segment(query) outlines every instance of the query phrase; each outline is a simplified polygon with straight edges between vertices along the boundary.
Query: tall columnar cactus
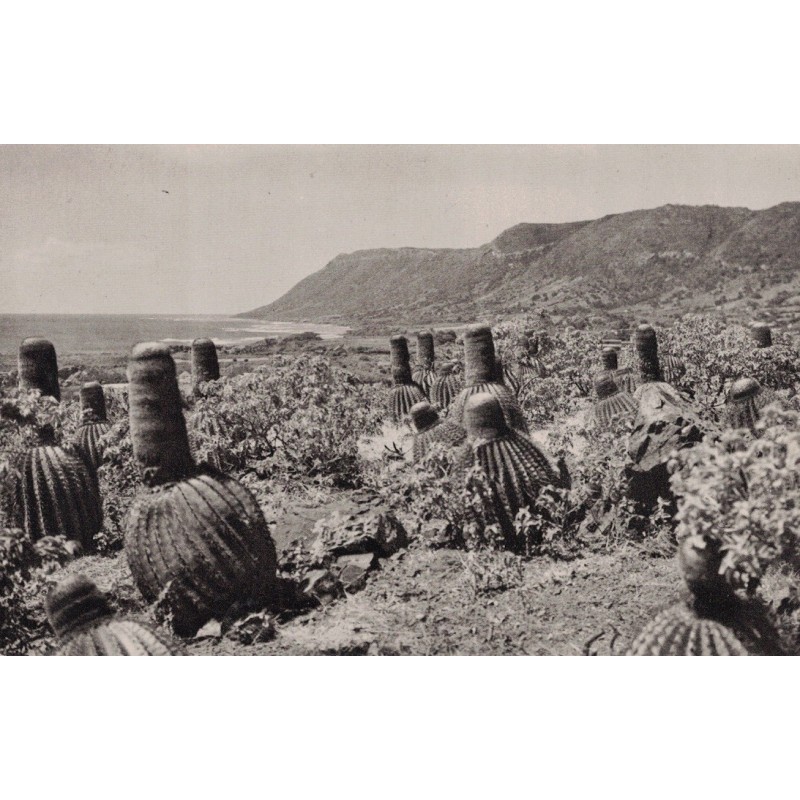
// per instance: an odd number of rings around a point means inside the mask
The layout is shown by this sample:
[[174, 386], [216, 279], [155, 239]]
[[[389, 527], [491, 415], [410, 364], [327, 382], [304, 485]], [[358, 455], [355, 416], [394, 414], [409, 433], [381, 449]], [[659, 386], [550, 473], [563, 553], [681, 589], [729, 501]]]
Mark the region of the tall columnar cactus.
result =
[[721, 572], [722, 556], [719, 548], [708, 536], [693, 535], [681, 541], [678, 553], [679, 567], [690, 593], [689, 601], [676, 604], [657, 615], [636, 638], [628, 651], [628, 655], [783, 655], [784, 651], [778, 635], [765, 609], [758, 601], [740, 599], [727, 584]]
[[761, 349], [771, 347], [773, 343], [771, 330], [769, 325], [763, 322], [752, 322], [750, 328], [753, 340], [757, 348]]
[[508, 387], [497, 381], [497, 368], [493, 338], [490, 326], [480, 325], [470, 326], [464, 334], [465, 371], [464, 387], [454, 400], [449, 417], [458, 424], [464, 426], [465, 405], [470, 396], [481, 393], [489, 393], [497, 398], [506, 421], [512, 428], [524, 434], [528, 434], [528, 427], [516, 397]]
[[25, 339], [20, 345], [18, 357], [18, 378], [19, 388], [23, 390], [38, 389], [42, 395], [53, 397], [60, 401], [60, 390], [56, 352], [52, 343], [48, 339], [34, 337]]
[[217, 350], [213, 340], [206, 338], [199, 338], [192, 341], [191, 354], [192, 383], [195, 390], [203, 383], [220, 379], [220, 373]]
[[413, 454], [414, 461], [418, 461], [425, 457], [434, 444], [442, 444], [451, 447], [456, 447], [464, 443], [466, 436], [466, 430], [447, 419], [440, 418], [435, 409], [428, 402], [424, 401], [414, 405], [409, 413], [414, 431]]
[[514, 546], [513, 518], [521, 508], [535, 505], [538, 496], [544, 485], [565, 486], [565, 478], [557, 473], [548, 459], [534, 443], [510, 427], [505, 418], [501, 403], [495, 395], [486, 392], [469, 395], [465, 405], [464, 420], [474, 464], [480, 467], [492, 486], [495, 511], [510, 545]]
[[115, 617], [106, 597], [97, 588], [95, 584], [82, 574], [64, 580], [49, 592], [45, 602], [45, 607], [50, 624], [62, 644], [57, 655], [68, 656], [171, 656], [180, 654], [177, 645], [148, 625], [133, 620], [119, 619]]
[[428, 331], [420, 331], [417, 335], [417, 360], [412, 375], [412, 379], [421, 387], [428, 398], [430, 399], [431, 388], [436, 378], [434, 347], [434, 341], [432, 332]]
[[460, 362], [450, 362], [442, 367], [439, 374], [431, 387], [431, 401], [441, 410], [447, 410], [463, 387], [463, 380]]
[[109, 431], [111, 427], [107, 420], [105, 397], [101, 384], [97, 382], [89, 382], [82, 385], [80, 392], [80, 399], [82, 422], [76, 433], [75, 443], [82, 456], [93, 469], [97, 470], [102, 460], [102, 451], [101, 438]]
[[173, 359], [164, 344], [148, 343], [135, 346], [128, 365], [130, 422], [134, 455], [148, 488], [136, 496], [129, 514], [125, 548], [134, 580], [147, 601], [159, 601], [163, 610], [168, 611], [174, 631], [182, 635], [192, 635], [210, 618], [221, 618], [236, 602], [266, 603], [277, 583], [275, 547], [260, 508], [251, 493], [237, 481], [209, 467], [198, 468], [191, 456]]
[[638, 357], [640, 378], [642, 383], [655, 382], [663, 382], [663, 378], [658, 356], [658, 346], [656, 332], [651, 326], [644, 324], [638, 326], [634, 334], [634, 345]]
[[393, 336], [390, 340], [391, 364], [394, 383], [390, 398], [390, 411], [392, 418], [397, 424], [407, 420], [411, 407], [417, 403], [427, 399], [423, 390], [413, 379], [410, 364], [410, 359], [407, 340], [402, 336]]
[[633, 421], [636, 415], [638, 407], [632, 396], [628, 392], [620, 390], [611, 374], [604, 373], [595, 381], [595, 388], [598, 398], [594, 408], [595, 421], [600, 428], [606, 429], [611, 427], [615, 419]]
[[726, 412], [725, 417], [728, 427], [735, 429], [746, 428], [755, 434], [755, 426], [759, 416], [757, 401], [761, 391], [761, 386], [757, 381], [751, 378], [741, 378], [733, 383], [730, 388], [726, 404]]

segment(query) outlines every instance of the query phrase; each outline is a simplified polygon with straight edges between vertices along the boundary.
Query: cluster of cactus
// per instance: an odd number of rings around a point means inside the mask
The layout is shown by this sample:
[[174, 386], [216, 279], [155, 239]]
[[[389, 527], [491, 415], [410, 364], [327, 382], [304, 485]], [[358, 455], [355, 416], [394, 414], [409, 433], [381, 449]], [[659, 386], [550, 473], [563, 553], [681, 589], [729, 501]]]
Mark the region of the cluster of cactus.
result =
[[[40, 445], [25, 452], [15, 465], [19, 476], [15, 484], [11, 503], [13, 520], [34, 541], [47, 536], [63, 536], [68, 539], [80, 542], [84, 550], [91, 551], [95, 534], [102, 528], [102, 506], [95, 473], [79, 455], [55, 444], [52, 430], [46, 427], [41, 433]], [[19, 384], [21, 389], [36, 389], [57, 399], [60, 397], [55, 349], [49, 341], [42, 339], [26, 339], [21, 345], [19, 353]]]
[[423, 389], [413, 381], [407, 339], [402, 336], [394, 336], [390, 338], [391, 365], [394, 384], [391, 392], [390, 401], [390, 413], [395, 423], [401, 423], [407, 420], [412, 406], [427, 399]]
[[594, 408], [594, 415], [596, 423], [600, 428], [605, 429], [612, 427], [614, 420], [621, 419], [633, 420], [637, 412], [637, 405], [632, 396], [626, 391], [622, 390], [617, 386], [612, 373], [606, 373], [600, 374], [595, 383], [597, 398]]
[[490, 326], [480, 324], [469, 327], [464, 334], [465, 374], [464, 387], [453, 401], [449, 416], [455, 423], [464, 426], [465, 406], [469, 398], [476, 394], [488, 393], [494, 396], [502, 409], [503, 416], [510, 427], [524, 434], [528, 434], [528, 427], [516, 396], [506, 385], [498, 381], [498, 375], [493, 338]]
[[436, 379], [434, 341], [432, 331], [422, 331], [417, 334], [417, 360], [412, 375], [412, 379], [422, 390], [430, 400], [432, 386]]
[[719, 548], [706, 536], [697, 535], [684, 538], [678, 549], [679, 567], [690, 593], [690, 601], [677, 604], [661, 612], [637, 635], [627, 655], [783, 655], [784, 651], [778, 635], [766, 611], [759, 602], [740, 599], [725, 581], [720, 569], [722, 558]]
[[466, 438], [466, 431], [460, 426], [445, 418], [441, 418], [435, 409], [428, 402], [424, 401], [414, 405], [411, 409], [410, 416], [414, 432], [413, 451], [413, 460], [418, 461], [424, 458], [434, 444], [442, 444], [452, 448], [463, 444]]
[[197, 338], [191, 344], [191, 371], [193, 388], [195, 393], [203, 383], [219, 380], [220, 376], [220, 371], [217, 350], [213, 341], [208, 338]]
[[89, 382], [82, 385], [80, 392], [80, 402], [82, 422], [76, 433], [75, 445], [88, 464], [96, 471], [102, 461], [102, 449], [101, 439], [111, 429], [107, 419], [106, 403], [102, 385], [97, 382]]
[[191, 455], [173, 358], [162, 343], [146, 343], [135, 346], [128, 365], [130, 422], [134, 454], [147, 488], [136, 496], [130, 510], [125, 540], [125, 550], [134, 580], [148, 603], [158, 600], [176, 633], [190, 636], [211, 618], [220, 618], [236, 603], [265, 603], [276, 589], [276, 550], [261, 510], [251, 493], [234, 479], [209, 468], [198, 468]]
[[509, 426], [498, 398], [493, 393], [482, 392], [468, 396], [464, 411], [464, 421], [472, 456], [472, 463], [480, 468], [492, 486], [494, 511], [511, 546], [515, 546], [513, 521], [518, 511], [525, 507], [535, 506], [536, 500], [544, 486], [565, 486], [569, 479], [555, 470], [548, 459], [532, 441]]
[[94, 583], [83, 575], [77, 575], [61, 582], [47, 596], [45, 605], [48, 621], [56, 634], [61, 645], [58, 655], [65, 656], [167, 656], [180, 655], [177, 645], [148, 625], [134, 620], [116, 618], [107, 599]]

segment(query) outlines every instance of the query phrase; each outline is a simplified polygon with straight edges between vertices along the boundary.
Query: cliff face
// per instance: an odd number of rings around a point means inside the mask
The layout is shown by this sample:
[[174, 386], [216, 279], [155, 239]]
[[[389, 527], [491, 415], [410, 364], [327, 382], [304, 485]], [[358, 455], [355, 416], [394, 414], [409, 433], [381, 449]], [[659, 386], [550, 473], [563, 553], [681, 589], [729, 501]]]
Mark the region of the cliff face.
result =
[[684, 292], [713, 292], [747, 276], [757, 276], [760, 287], [792, 281], [800, 272], [800, 203], [785, 203], [762, 211], [735, 208], [678, 206], [673, 205], [609, 216], [593, 221], [558, 224], [522, 223], [503, 232], [490, 243], [473, 249], [428, 249], [412, 248], [365, 250], [337, 256], [320, 271], [304, 279], [276, 302], [245, 314], [272, 320], [340, 321], [346, 323], [416, 319], [425, 321], [465, 318], [482, 313], [511, 313], [545, 303], [610, 309], [640, 302], [679, 301]]

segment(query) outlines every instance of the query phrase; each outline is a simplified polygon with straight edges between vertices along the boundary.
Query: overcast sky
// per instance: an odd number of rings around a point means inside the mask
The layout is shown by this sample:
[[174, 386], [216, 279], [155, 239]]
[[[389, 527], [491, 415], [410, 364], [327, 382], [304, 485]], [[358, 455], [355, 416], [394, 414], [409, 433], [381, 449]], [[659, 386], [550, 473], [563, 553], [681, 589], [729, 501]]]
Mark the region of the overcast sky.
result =
[[489, 241], [506, 228], [521, 222], [565, 222], [670, 203], [736, 205], [758, 209], [800, 198], [800, 146], [346, 146], [8, 146], [0, 146], [0, 313], [237, 313], [272, 301], [339, 253], [374, 247], [472, 247]]

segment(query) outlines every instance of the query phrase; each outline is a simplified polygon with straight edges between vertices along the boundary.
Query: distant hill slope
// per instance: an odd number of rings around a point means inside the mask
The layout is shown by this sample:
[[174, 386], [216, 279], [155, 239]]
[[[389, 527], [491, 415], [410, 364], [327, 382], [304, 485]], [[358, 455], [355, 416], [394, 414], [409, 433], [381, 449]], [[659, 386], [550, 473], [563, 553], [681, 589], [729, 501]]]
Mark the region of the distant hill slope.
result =
[[305, 278], [277, 301], [242, 315], [273, 320], [361, 322], [415, 321], [419, 322], [454, 321], [482, 314], [501, 314], [543, 308], [563, 314], [617, 309], [642, 304], [685, 306], [730, 302], [760, 295], [768, 302], [771, 288], [792, 285], [800, 275], [800, 203], [785, 203], [762, 211], [737, 208], [674, 205], [607, 216], [593, 221], [558, 224], [525, 223], [509, 228], [488, 244], [472, 249], [432, 249], [410, 248], [365, 250], [337, 256], [320, 271]]

